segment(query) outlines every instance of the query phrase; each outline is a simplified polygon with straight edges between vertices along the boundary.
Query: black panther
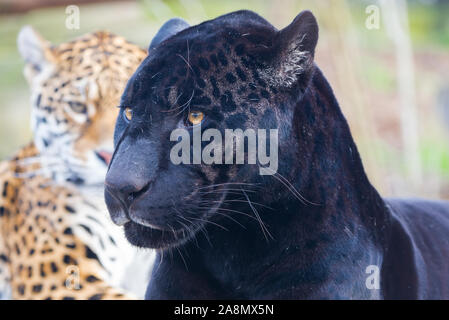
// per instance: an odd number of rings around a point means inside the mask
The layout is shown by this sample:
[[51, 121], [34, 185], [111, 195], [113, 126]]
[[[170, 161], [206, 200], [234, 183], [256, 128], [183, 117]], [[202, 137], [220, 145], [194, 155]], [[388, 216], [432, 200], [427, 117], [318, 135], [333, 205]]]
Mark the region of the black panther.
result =
[[[113, 222], [123, 226], [128, 240], [136, 246], [158, 249], [158, 257], [146, 295], [148, 299], [449, 299], [449, 203], [414, 199], [406, 200], [382, 198], [368, 180], [347, 123], [330, 86], [313, 59], [318, 37], [318, 25], [311, 11], [303, 11], [284, 29], [278, 30], [261, 17], [251, 11], [237, 11], [191, 27], [181, 19], [170, 20], [161, 29], [150, 45], [149, 54], [129, 81], [122, 97], [115, 133], [115, 150], [105, 182], [105, 197]], [[176, 141], [170, 141], [170, 134], [176, 127], [191, 131], [200, 124], [201, 129], [278, 129], [279, 169], [271, 175], [259, 175], [259, 164], [172, 164], [170, 151]]]

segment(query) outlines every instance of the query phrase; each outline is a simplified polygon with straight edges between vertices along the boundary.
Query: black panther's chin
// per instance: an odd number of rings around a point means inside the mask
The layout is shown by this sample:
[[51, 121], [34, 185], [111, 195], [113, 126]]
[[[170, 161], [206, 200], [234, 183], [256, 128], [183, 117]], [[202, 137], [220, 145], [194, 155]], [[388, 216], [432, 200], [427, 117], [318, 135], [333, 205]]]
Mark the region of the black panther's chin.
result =
[[132, 220], [124, 225], [125, 235], [129, 242], [134, 246], [155, 249], [165, 249], [179, 246], [186, 242], [196, 235], [196, 230], [186, 230], [182, 229], [173, 231], [161, 230], [148, 227], [137, 223]]

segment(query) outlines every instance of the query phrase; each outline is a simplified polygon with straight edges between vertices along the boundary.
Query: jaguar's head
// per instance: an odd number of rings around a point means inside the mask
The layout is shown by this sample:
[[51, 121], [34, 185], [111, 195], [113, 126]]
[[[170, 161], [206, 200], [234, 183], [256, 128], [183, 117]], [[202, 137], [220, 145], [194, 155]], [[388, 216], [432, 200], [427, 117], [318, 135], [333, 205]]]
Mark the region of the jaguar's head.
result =
[[146, 51], [118, 36], [105, 32], [98, 32], [85, 35], [72, 41], [55, 46], [51, 44], [30, 27], [26, 26], [20, 32], [18, 38], [18, 49], [26, 63], [24, 72], [31, 89], [32, 115], [31, 121], [35, 144], [40, 153], [42, 172], [50, 174], [55, 180], [89, 184], [103, 183], [107, 168], [113, 149], [113, 135], [118, 103], [126, 82], [146, 55]]
[[[274, 145], [279, 146], [279, 165], [283, 164], [282, 156], [296, 151], [293, 124], [294, 108], [300, 96], [306, 89], [314, 69], [313, 57], [318, 35], [318, 27], [314, 16], [308, 11], [303, 12], [287, 27], [279, 31], [258, 15], [249, 11], [238, 11], [192, 27], [179, 19], [170, 20], [161, 29], [150, 45], [149, 54], [129, 81], [123, 94], [115, 132], [115, 151], [106, 179], [105, 198], [111, 216], [115, 223], [123, 225], [129, 242], [142, 247], [163, 248], [179, 245], [191, 238], [204, 226], [218, 224], [220, 219], [237, 215], [239, 203], [247, 206], [251, 199], [274, 197], [278, 190], [270, 187], [272, 180], [261, 174], [260, 168], [267, 165], [261, 156], [278, 151], [269, 149]], [[240, 139], [246, 151], [243, 165], [236, 158], [226, 159], [226, 129], [239, 129], [249, 134], [253, 131], [257, 137], [257, 149], [248, 149], [251, 138]], [[270, 129], [279, 129], [274, 137], [270, 135]], [[236, 154], [238, 143], [230, 149]], [[267, 170], [277, 171], [276, 164]], [[265, 130], [265, 136], [260, 133], [259, 129]], [[264, 154], [262, 145], [268, 149]]]

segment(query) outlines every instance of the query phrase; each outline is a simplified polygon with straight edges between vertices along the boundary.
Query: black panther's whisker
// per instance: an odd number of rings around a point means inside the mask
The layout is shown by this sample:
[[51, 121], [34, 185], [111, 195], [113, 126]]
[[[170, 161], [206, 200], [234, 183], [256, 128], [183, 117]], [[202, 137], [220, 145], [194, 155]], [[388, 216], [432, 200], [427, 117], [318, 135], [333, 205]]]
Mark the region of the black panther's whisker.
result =
[[182, 55], [178, 53], [179, 54], [175, 54], [182, 59], [186, 64], [189, 70], [190, 69], [192, 72], [193, 74], [194, 72], [190, 64]]
[[[197, 192], [201, 194], [217, 193], [222, 192], [226, 192], [239, 191], [239, 195], [241, 190], [239, 189], [219, 189], [215, 190], [207, 191]], [[254, 193], [258, 192], [257, 191], [245, 189], [246, 192]]]
[[178, 237], [176, 232], [175, 231], [174, 227], [173, 227], [169, 224], [166, 225], [171, 229], [171, 230], [174, 235], [175, 239], [178, 240]]
[[176, 249], [180, 256], [185, 266], [187, 271], [189, 271], [189, 269], [187, 265], [186, 260], [185, 261], [184, 257], [181, 252], [179, 248], [177, 246]]
[[253, 219], [258, 222], [257, 218], [256, 218], [253, 216], [244, 212], [236, 210], [224, 208], [218, 208], [217, 210], [225, 211], [234, 213], [241, 214], [252, 219]]
[[161, 256], [160, 254], [160, 260], [155, 269], [154, 272], [157, 272], [158, 271], [160, 267], [163, 262], [164, 254], [164, 250], [161, 250], [157, 252], [160, 252]]
[[[285, 186], [299, 201], [305, 205], [306, 204], [317, 205], [321, 205], [310, 201], [300, 194], [300, 193], [290, 182], [290, 181], [279, 173], [272, 170], [272, 176], [275, 178]], [[269, 168], [265, 168], [265, 169], [270, 170]]]
[[216, 212], [219, 216], [220, 215], [227, 218], [241, 226], [242, 228], [247, 229], [247, 228], [235, 219], [224, 213], [218, 211]]
[[199, 249], [199, 245], [198, 242], [196, 238], [196, 233], [190, 228], [189, 223], [194, 229], [197, 229], [199, 227], [191, 221], [181, 215], [178, 214], [177, 217], [180, 218], [184, 219], [188, 224], [183, 223], [178, 219], [176, 219], [177, 222], [183, 226], [190, 235], [193, 240], [195, 240], [196, 245]]
[[206, 230], [203, 226], [201, 227], [200, 227], [199, 231], [201, 231], [205, 237], [210, 246], [213, 248], [213, 245], [211, 241], [207, 232], [207, 228]]
[[[184, 103], [180, 106], [166, 110], [160, 111], [163, 112], [172, 112], [177, 110], [182, 109], [181, 111], [174, 115], [176, 116], [180, 114], [188, 107], [194, 96], [195, 92], [195, 90], [193, 90], [191, 95], [189, 99]], [[177, 100], [179, 99], [178, 97]]]
[[259, 183], [248, 183], [230, 182], [226, 182], [228, 183], [224, 183], [214, 184], [197, 188], [197, 190], [205, 189], [210, 188], [227, 185], [243, 185], [256, 186], [261, 184]]
[[303, 196], [300, 193], [291, 183], [290, 181], [280, 174], [279, 173], [275, 173], [275, 176], [280, 178], [284, 180], [295, 192], [301, 199], [309, 204], [314, 205], [321, 205], [317, 203], [315, 203], [307, 199]]
[[[176, 223], [177, 222], [182, 225], [185, 229], [195, 241], [198, 248], [198, 243], [196, 237], [196, 233], [190, 228], [189, 224], [196, 228], [196, 225], [191, 221], [182, 216], [181, 212], [177, 209], [175, 204], [173, 200], [172, 201], [173, 205], [173, 209], [177, 212], [177, 217], [181, 218], [187, 221], [188, 224], [186, 224], [181, 222], [179, 219], [176, 219]], [[183, 231], [184, 233], [184, 230]], [[183, 235], [184, 237], [184, 234]]]
[[217, 223], [210, 221], [198, 218], [196, 218], [190, 217], [190, 219], [196, 220], [200, 221], [204, 223], [208, 223], [216, 226], [226, 231], [230, 231], [228, 229], [221, 225]]
[[[189, 219], [182, 216], [178, 216], [178, 217], [183, 219], [195, 227], [195, 229], [198, 229], [198, 231], [201, 231], [210, 245], [212, 248], [213, 246], [208, 235], [207, 231], [204, 227], [204, 226], [197, 225], [193, 222], [189, 220]], [[195, 236], [195, 240], [197, 244], [197, 247], [199, 247], [196, 237]]]
[[263, 234], [267, 242], [269, 242], [267, 235], [268, 234], [273, 241], [274, 239], [274, 238], [266, 227], [261, 218], [257, 210], [252, 203], [245, 191], [242, 188], [242, 191], [246, 198], [249, 205], [256, 216], [258, 220]]
[[[180, 108], [181, 106], [178, 107], [169, 109], [170, 110], [162, 110], [160, 111], [164, 113], [171, 112]], [[174, 102], [173, 103], [173, 104], [177, 104], [180, 97], [182, 96], [183, 92], [182, 90], [181, 93], [176, 97]]]
[[[210, 202], [223, 203], [229, 203], [234, 202], [245, 203], [248, 201], [236, 199], [228, 199], [221, 201], [217, 201], [213, 200]], [[274, 210], [274, 209], [270, 207], [260, 203], [256, 202], [252, 202], [252, 204], [260, 206], [267, 209]], [[243, 189], [242, 191], [244, 191]]]
[[233, 195], [240, 195], [242, 194], [236, 191], [218, 190], [214, 190], [216, 191], [204, 192], [199, 192], [197, 193], [201, 195], [216, 194], [224, 194], [222, 193], [226, 192], [226, 194]]
[[190, 108], [190, 104], [194, 96], [195, 92], [195, 90], [193, 90], [192, 93], [191, 97], [189, 99], [184, 105], [186, 105], [183, 109], [173, 116], [178, 116], [178, 115], [183, 113], [184, 112], [186, 108]]

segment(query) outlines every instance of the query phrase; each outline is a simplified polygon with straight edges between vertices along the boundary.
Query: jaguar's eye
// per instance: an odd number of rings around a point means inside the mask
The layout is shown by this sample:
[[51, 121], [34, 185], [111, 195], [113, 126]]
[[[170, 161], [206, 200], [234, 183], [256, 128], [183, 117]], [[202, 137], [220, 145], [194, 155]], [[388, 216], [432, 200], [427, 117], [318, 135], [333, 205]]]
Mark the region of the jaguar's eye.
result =
[[127, 106], [124, 110], [124, 116], [127, 121], [131, 121], [132, 117], [132, 109], [128, 107]]
[[190, 111], [188, 115], [188, 121], [193, 125], [197, 125], [201, 123], [204, 118], [204, 113], [199, 111]]

